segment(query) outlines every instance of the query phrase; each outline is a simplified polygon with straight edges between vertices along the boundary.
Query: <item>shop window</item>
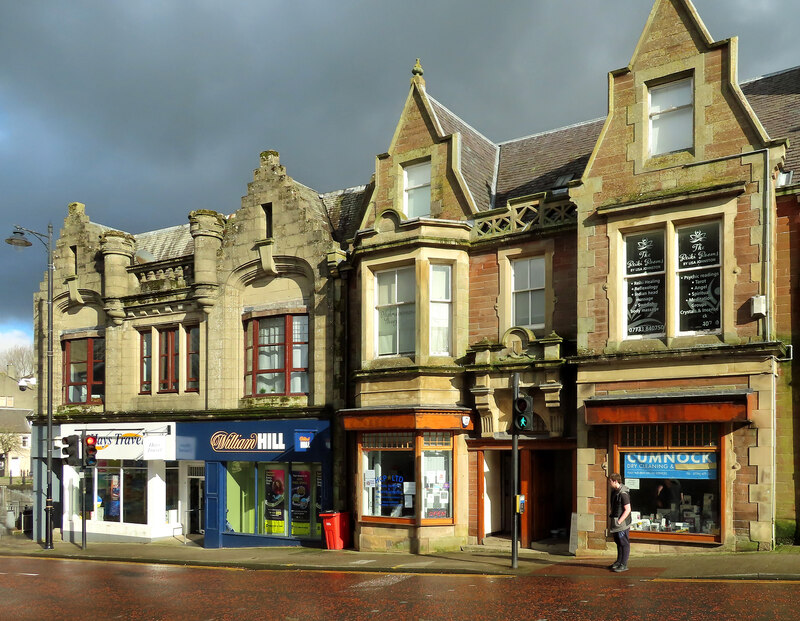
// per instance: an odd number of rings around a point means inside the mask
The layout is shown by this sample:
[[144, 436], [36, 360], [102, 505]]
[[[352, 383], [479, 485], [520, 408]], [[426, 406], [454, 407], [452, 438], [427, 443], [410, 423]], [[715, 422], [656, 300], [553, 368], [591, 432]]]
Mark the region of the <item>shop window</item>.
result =
[[72, 404], [93, 403], [102, 403], [104, 398], [105, 364], [105, 343], [104, 338], [91, 338], [68, 340], [64, 342], [64, 379], [65, 401]]
[[179, 350], [178, 327], [173, 328], [162, 329], [158, 330], [159, 340], [159, 392], [177, 392], [179, 380]]
[[200, 333], [199, 326], [191, 326], [186, 328], [186, 392], [199, 392], [200, 359]]
[[179, 506], [179, 465], [177, 461], [167, 461], [165, 473], [165, 503], [167, 511], [174, 510], [178, 510]]
[[451, 432], [385, 432], [381, 433], [363, 433], [361, 439], [362, 496], [361, 517], [392, 518], [410, 521], [417, 517], [416, 509], [418, 498], [421, 502], [421, 518], [451, 520], [453, 516], [453, 441]]
[[362, 472], [363, 476], [362, 499], [362, 515], [401, 518], [415, 518], [416, 483], [415, 472], [415, 435], [409, 431], [396, 433], [364, 433], [362, 440]]
[[451, 265], [431, 264], [430, 269], [430, 354], [435, 355], [450, 355], [452, 316], [452, 308], [451, 278], [452, 270]]
[[404, 211], [408, 218], [413, 218], [430, 216], [431, 189], [431, 162], [427, 161], [419, 164], [407, 166], [403, 168], [404, 189]]
[[[626, 304], [626, 326], [625, 333], [627, 338], [656, 337], [669, 334], [688, 335], [702, 333], [717, 333], [721, 328], [721, 311], [722, 263], [720, 222], [712, 221], [674, 228], [674, 246], [665, 245], [666, 228], [624, 235], [624, 297]], [[674, 311], [669, 313], [667, 299], [674, 298]]]
[[309, 327], [307, 315], [281, 315], [247, 321], [245, 329], [245, 396], [285, 394], [308, 394]]
[[381, 271], [376, 273], [376, 286], [377, 290], [375, 310], [376, 350], [379, 356], [413, 354], [415, 350], [416, 324], [415, 299], [416, 294], [415, 267], [405, 268]]
[[152, 335], [150, 331], [140, 333], [140, 393], [152, 393]]
[[720, 536], [720, 432], [719, 425], [706, 423], [685, 423], [687, 424], [637, 425], [622, 426], [619, 430], [618, 447], [621, 470], [625, 484], [629, 487], [633, 514], [632, 531], [665, 535], [703, 535]]
[[512, 261], [512, 280], [513, 312], [512, 323], [516, 326], [535, 328], [543, 328], [545, 323], [545, 257], [529, 257]]
[[649, 100], [649, 117], [650, 155], [653, 156], [692, 148], [694, 143], [693, 136], [693, 81], [691, 77], [648, 88]]
[[312, 538], [321, 537], [322, 531], [319, 515], [322, 492], [322, 472], [320, 463], [295, 463], [291, 464], [270, 462], [261, 463], [237, 461], [226, 463], [226, 532], [285, 537]]
[[94, 470], [95, 475], [86, 494], [95, 500], [93, 520], [139, 524], [147, 524], [147, 462], [138, 460], [99, 460], [97, 466]]

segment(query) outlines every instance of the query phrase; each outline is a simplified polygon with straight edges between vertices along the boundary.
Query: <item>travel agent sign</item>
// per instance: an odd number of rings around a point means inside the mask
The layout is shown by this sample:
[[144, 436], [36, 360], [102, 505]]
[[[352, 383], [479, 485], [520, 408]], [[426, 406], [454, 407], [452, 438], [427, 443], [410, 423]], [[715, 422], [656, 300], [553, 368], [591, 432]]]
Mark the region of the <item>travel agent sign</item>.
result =
[[160, 423], [116, 424], [110, 423], [84, 424], [80, 425], [68, 424], [61, 425], [61, 436], [66, 437], [74, 434], [79, 436], [83, 433], [97, 437], [97, 460], [115, 459], [138, 460], [175, 460], [176, 423]]
[[329, 456], [330, 446], [329, 421], [313, 419], [250, 421], [225, 421], [177, 424], [177, 459], [213, 461], [322, 461]]

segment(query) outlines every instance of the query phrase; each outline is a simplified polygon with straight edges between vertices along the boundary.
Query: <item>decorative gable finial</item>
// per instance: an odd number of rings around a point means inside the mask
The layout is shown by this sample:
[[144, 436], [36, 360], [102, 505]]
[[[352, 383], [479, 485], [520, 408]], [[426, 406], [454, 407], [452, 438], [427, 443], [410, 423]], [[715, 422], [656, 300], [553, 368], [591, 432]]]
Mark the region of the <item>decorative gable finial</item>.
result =
[[412, 69], [412, 75], [417, 76], [422, 76], [423, 74], [423, 69], [421, 65], [420, 60], [421, 59], [417, 58], [415, 64]]

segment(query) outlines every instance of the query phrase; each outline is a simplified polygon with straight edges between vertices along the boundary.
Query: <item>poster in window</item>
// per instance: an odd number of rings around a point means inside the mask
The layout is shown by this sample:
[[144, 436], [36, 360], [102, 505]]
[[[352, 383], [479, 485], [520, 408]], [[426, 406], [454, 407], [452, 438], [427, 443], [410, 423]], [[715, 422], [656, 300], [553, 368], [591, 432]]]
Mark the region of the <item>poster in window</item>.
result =
[[720, 329], [720, 268], [684, 272], [679, 274], [679, 328], [681, 332], [698, 331], [715, 331]]
[[678, 269], [682, 270], [720, 265], [720, 250], [719, 225], [716, 221], [689, 227], [684, 227], [678, 230]]
[[632, 234], [625, 236], [626, 266], [626, 275], [631, 276], [664, 272], [664, 237], [662, 231], [651, 231], [646, 233]]
[[311, 492], [310, 485], [311, 481], [310, 472], [307, 470], [296, 470], [292, 472], [292, 494], [291, 499], [292, 521], [292, 535], [310, 535], [310, 510]]
[[265, 525], [265, 532], [268, 534], [284, 534], [285, 530], [284, 516], [285, 504], [285, 474], [283, 469], [267, 469], [265, 473], [265, 509], [264, 513]]
[[665, 333], [665, 276], [662, 274], [629, 279], [627, 281], [627, 336], [635, 336]]

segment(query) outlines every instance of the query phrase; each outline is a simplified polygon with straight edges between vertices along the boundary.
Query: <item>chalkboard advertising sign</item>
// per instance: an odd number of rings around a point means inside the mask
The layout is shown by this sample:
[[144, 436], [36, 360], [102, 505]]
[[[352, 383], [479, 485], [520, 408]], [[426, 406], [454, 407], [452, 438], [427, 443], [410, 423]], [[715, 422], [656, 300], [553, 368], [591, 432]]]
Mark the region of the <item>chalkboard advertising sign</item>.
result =
[[665, 333], [665, 278], [664, 237], [661, 231], [644, 232], [625, 236], [627, 303], [627, 336], [638, 336]]
[[720, 329], [720, 291], [721, 287], [720, 262], [720, 228], [717, 221], [678, 229], [679, 328], [680, 332], [715, 331]]

